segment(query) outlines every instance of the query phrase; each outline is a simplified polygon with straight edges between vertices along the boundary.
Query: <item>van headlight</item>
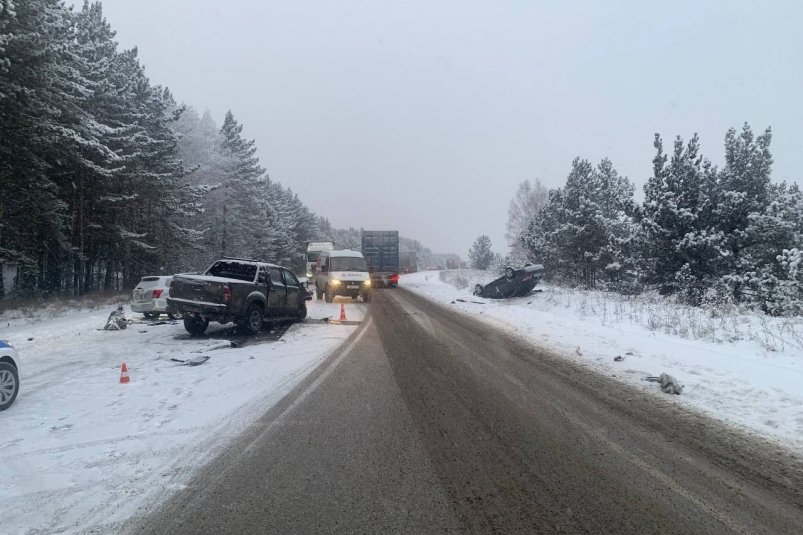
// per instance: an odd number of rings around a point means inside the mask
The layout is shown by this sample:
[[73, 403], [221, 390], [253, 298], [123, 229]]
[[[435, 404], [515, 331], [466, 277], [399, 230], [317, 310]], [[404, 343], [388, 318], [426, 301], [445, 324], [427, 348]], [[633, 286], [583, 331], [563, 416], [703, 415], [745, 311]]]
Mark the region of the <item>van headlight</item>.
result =
[[330, 282], [331, 285], [334, 286], [339, 286], [341, 283], [341, 281], [337, 279], [332, 279]]
[[371, 281], [369, 278], [367, 281], [366, 279], [363, 283], [364, 286], [369, 287], [371, 286]]

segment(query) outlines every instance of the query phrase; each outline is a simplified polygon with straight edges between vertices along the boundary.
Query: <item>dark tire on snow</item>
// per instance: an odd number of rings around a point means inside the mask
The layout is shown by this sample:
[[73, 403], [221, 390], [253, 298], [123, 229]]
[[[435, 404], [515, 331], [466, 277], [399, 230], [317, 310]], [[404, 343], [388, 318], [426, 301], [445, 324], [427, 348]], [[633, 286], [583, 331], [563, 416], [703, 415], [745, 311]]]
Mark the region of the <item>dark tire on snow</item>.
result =
[[188, 315], [183, 318], [184, 327], [191, 336], [199, 336], [203, 335], [207, 328], [209, 323], [208, 319], [203, 318], [193, 315]]
[[144, 312], [143, 315], [145, 319], [153, 319], [157, 317], [159, 316], [152, 313], [148, 312]]
[[476, 284], [474, 290], [473, 295], [477, 296], [481, 296], [483, 292], [483, 286], [479, 284]]
[[16, 398], [19, 390], [19, 377], [17, 369], [10, 362], [0, 362], [0, 412], [11, 406]]
[[252, 303], [248, 308], [243, 322], [242, 323], [242, 330], [248, 334], [256, 334], [260, 332], [263, 326], [264, 318], [264, 314], [263, 307], [258, 303]]
[[512, 280], [515, 276], [515, 272], [513, 268], [508, 266], [505, 270], [505, 277], [510, 280]]

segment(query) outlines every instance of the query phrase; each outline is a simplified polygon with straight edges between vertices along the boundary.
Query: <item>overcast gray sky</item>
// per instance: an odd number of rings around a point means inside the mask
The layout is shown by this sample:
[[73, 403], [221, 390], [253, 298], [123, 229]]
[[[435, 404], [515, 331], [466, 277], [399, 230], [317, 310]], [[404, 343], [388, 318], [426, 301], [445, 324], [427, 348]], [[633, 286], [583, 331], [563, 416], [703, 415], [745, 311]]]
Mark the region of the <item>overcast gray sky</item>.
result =
[[329, 218], [334, 225], [399, 230], [439, 251], [465, 254], [476, 236], [486, 232], [499, 252], [503, 250], [508, 205], [520, 180], [538, 178], [549, 187], [561, 186], [575, 155], [597, 161], [606, 156], [641, 189], [651, 170], [653, 133], [661, 132], [666, 140], [699, 132], [706, 157], [721, 164], [724, 131], [747, 120], [757, 132], [772, 125], [775, 179], [799, 180], [803, 129], [803, 1], [547, 2], [390, 1], [138, 0], [103, 0], [104, 9], [122, 47], [137, 46], [152, 81], [169, 86], [177, 98], [201, 110], [209, 109], [219, 123], [229, 107], [244, 124], [244, 133], [258, 142], [260, 158], [273, 178], [292, 188], [314, 211]]

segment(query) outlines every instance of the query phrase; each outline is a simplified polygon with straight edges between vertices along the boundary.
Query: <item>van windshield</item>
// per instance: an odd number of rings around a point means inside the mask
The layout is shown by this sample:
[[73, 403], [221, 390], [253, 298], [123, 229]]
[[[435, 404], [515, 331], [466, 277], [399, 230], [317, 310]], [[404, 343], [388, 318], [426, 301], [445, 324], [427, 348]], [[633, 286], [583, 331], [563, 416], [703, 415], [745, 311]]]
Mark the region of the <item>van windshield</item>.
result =
[[331, 271], [367, 271], [367, 267], [365, 259], [361, 257], [331, 257], [330, 261]]

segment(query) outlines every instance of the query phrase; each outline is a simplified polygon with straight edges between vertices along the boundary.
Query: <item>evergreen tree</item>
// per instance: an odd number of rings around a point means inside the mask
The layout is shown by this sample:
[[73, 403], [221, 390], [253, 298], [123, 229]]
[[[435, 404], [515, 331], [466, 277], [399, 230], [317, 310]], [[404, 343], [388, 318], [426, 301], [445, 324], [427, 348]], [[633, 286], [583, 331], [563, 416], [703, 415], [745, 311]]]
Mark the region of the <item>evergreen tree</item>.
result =
[[711, 276], [712, 267], [708, 262], [716, 252], [710, 247], [706, 213], [710, 210], [711, 203], [706, 192], [716, 186], [716, 171], [699, 153], [699, 139], [696, 133], [686, 145], [679, 136], [675, 141], [671, 160], [663, 151], [662, 138], [656, 133], [654, 145], [657, 152], [653, 160], [653, 176], [649, 178], [646, 186], [641, 221], [647, 249], [644, 253], [646, 281], [651, 284], [656, 284], [663, 293], [674, 293], [684, 289], [692, 299], [700, 300], [702, 290]]
[[[247, 256], [255, 253], [251, 244], [262, 241], [264, 236], [266, 217], [261, 217], [265, 212], [265, 204], [270, 203], [265, 194], [268, 180], [255, 154], [257, 149], [253, 140], [247, 140], [242, 137], [242, 125], [237, 122], [231, 111], [228, 111], [220, 131], [220, 149], [222, 164], [221, 169], [223, 182], [220, 207], [217, 250], [221, 256]], [[259, 201], [263, 204], [260, 208]]]
[[535, 216], [523, 236], [523, 242], [528, 248], [532, 258], [544, 264], [550, 277], [584, 284], [591, 288], [600, 283], [623, 285], [632, 272], [632, 261], [628, 247], [634, 225], [633, 221], [634, 205], [632, 198], [634, 188], [627, 178], [620, 176], [609, 160], [605, 159], [596, 167], [586, 160], [578, 158], [572, 162], [572, 169], [563, 188], [550, 191], [547, 203]]
[[543, 207], [548, 200], [548, 191], [537, 178], [533, 183], [528, 180], [520, 182], [516, 194], [509, 205], [506, 238], [514, 259], [522, 260], [526, 257], [526, 252], [521, 241], [521, 235], [526, 229], [529, 223]]
[[491, 239], [486, 235], [480, 235], [475, 241], [468, 253], [469, 261], [472, 268], [482, 270], [488, 270], [494, 258], [494, 254], [491, 249]]

